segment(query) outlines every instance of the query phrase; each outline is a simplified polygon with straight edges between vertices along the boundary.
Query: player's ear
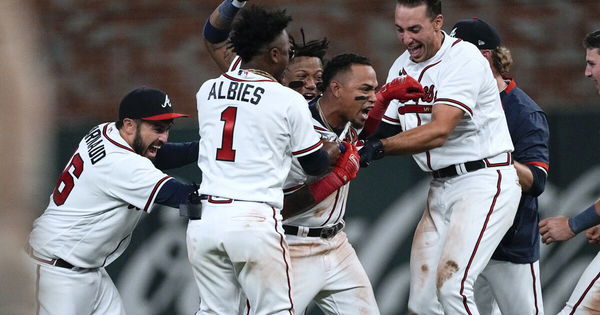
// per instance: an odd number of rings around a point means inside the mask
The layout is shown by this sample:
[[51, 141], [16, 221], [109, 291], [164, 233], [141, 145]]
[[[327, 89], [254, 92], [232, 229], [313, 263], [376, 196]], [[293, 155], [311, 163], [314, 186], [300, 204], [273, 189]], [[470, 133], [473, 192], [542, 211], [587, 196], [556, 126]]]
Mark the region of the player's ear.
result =
[[275, 47], [274, 47], [269, 50], [269, 56], [270, 60], [272, 63], [277, 64], [280, 62], [281, 54], [282, 53], [279, 48]]
[[124, 118], [123, 121], [123, 128], [122, 128], [126, 133], [131, 134], [135, 134], [135, 133], [137, 129], [137, 124], [136, 120], [128, 118]]
[[444, 19], [442, 14], [438, 14], [437, 16], [432, 19], [432, 21], [434, 29], [436, 32], [441, 30], [443, 26], [443, 23]]
[[[329, 85], [329, 87], [336, 98], [338, 98], [340, 97], [342, 93], [341, 90], [342, 86], [341, 85], [338, 81], [332, 80]], [[327, 88], [326, 86], [325, 88]]]

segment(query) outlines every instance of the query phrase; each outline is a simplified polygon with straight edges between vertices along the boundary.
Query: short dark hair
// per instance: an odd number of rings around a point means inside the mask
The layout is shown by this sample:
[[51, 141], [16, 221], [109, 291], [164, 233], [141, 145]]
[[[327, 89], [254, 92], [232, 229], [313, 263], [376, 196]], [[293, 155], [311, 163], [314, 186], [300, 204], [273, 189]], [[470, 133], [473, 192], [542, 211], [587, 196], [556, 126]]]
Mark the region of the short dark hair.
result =
[[327, 38], [324, 38], [320, 40], [311, 40], [306, 43], [304, 31], [301, 28], [302, 39], [302, 43], [297, 43], [294, 38], [290, 35], [290, 41], [292, 48], [294, 52], [294, 57], [315, 57], [320, 59], [322, 64], [324, 62], [324, 57], [328, 48], [329, 42]]
[[397, 0], [397, 4], [405, 6], [411, 8], [425, 4], [427, 7], [427, 12], [428, 16], [432, 18], [432, 19], [436, 17], [437, 15], [442, 14], [442, 7], [441, 0]]
[[591, 32], [586, 35], [583, 41], [583, 47], [587, 49], [600, 48], [600, 30], [596, 30], [596, 31]]
[[327, 88], [333, 79], [338, 73], [349, 70], [351, 66], [356, 64], [372, 66], [371, 62], [367, 57], [359, 55], [352, 53], [347, 53], [343, 54], [339, 54], [334, 57], [325, 65], [322, 78], [323, 82], [323, 90]]
[[268, 11], [259, 6], [254, 5], [246, 9], [241, 10], [239, 14], [239, 18], [234, 22], [230, 36], [229, 45], [237, 55], [239, 55], [244, 62], [248, 62], [259, 53], [261, 49], [273, 42], [275, 38], [281, 34], [292, 20], [291, 16], [287, 15], [285, 10]]

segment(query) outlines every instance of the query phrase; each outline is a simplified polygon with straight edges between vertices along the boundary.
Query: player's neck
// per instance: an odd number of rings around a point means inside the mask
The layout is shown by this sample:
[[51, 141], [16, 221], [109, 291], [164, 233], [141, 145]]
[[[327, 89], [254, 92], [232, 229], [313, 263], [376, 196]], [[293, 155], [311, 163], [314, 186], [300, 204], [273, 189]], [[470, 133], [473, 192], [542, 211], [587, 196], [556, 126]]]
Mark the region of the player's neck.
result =
[[495, 76], [495, 80], [496, 80], [499, 92], [500, 92], [504, 91], [507, 87], [508, 85], [506, 81], [501, 75], [497, 74]]
[[336, 108], [340, 107], [335, 105], [337, 100], [332, 98], [328, 95], [324, 94], [318, 101], [316, 105], [319, 109], [325, 124], [329, 126], [333, 129], [342, 129], [347, 122], [341, 116], [336, 113]]

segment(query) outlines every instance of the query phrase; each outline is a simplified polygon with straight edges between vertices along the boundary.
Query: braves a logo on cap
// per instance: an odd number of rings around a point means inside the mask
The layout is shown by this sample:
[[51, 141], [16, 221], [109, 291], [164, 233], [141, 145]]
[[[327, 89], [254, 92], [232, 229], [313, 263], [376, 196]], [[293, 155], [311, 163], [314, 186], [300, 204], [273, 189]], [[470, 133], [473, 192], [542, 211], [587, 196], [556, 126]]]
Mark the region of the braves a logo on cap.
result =
[[478, 40], [477, 44], [478, 46], [482, 46], [486, 44], [485, 43], [483, 40]]
[[171, 102], [168, 96], [169, 95], [165, 95], [165, 100], [163, 104], [161, 105], [164, 109], [165, 108], [168, 106], [168, 107], [172, 107]]
[[453, 37], [457, 37], [455, 36], [456, 34], [457, 29], [455, 26], [455, 29], [454, 27], [450, 33], [450, 36]]

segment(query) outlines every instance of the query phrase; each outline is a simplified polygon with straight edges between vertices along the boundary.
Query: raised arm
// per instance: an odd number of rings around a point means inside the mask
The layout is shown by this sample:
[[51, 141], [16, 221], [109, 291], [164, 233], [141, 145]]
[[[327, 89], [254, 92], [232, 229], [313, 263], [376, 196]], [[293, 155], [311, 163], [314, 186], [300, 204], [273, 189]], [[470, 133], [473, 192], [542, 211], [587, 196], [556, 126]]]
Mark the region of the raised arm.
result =
[[229, 66], [236, 56], [232, 49], [228, 47], [228, 39], [233, 20], [240, 9], [245, 5], [246, 1], [234, 0], [224, 0], [212, 13], [205, 23], [203, 33], [203, 40], [210, 55], [222, 72], [228, 71]]

